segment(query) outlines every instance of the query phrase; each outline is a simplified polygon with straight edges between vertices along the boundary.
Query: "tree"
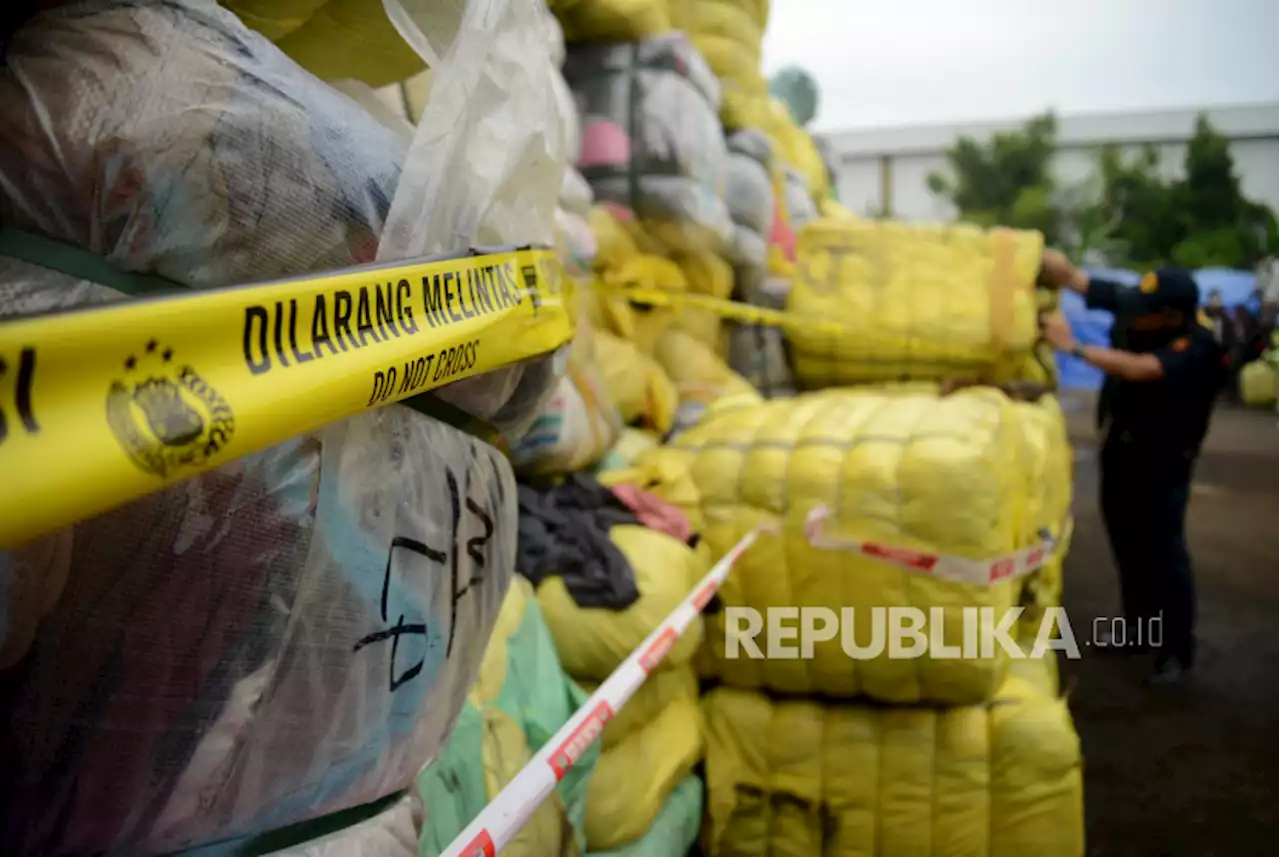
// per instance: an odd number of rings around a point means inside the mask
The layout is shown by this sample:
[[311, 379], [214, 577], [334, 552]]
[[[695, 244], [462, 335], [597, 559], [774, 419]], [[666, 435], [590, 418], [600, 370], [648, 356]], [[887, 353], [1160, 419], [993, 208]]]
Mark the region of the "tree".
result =
[[1104, 148], [1099, 161], [1103, 189], [1098, 208], [1102, 216], [1116, 223], [1116, 237], [1124, 244], [1130, 264], [1147, 267], [1171, 264], [1192, 269], [1217, 266], [1249, 269], [1264, 253], [1276, 253], [1276, 216], [1268, 207], [1243, 197], [1227, 138], [1217, 132], [1203, 115], [1199, 117], [1187, 147], [1181, 178], [1166, 179], [1160, 175], [1158, 153], [1149, 146], [1128, 160], [1114, 147]]
[[1057, 122], [1052, 112], [1031, 120], [1017, 131], [996, 133], [986, 144], [967, 136], [961, 137], [946, 155], [951, 176], [936, 172], [928, 175], [928, 186], [931, 191], [948, 199], [963, 219], [984, 226], [1000, 225], [1041, 230], [1050, 243], [1058, 244], [1064, 236], [1065, 213], [1058, 199], [1059, 191], [1050, 169], [1056, 145]]
[[1017, 131], [994, 134], [986, 143], [962, 136], [947, 154], [950, 176], [935, 172], [928, 177], [928, 189], [950, 200], [963, 219], [985, 226], [1000, 225], [1041, 230], [1049, 244], [1062, 248], [1077, 261], [1100, 261], [1142, 268], [1170, 264], [1191, 268], [1217, 266], [1249, 268], [1264, 254], [1277, 252], [1277, 224], [1275, 212], [1242, 196], [1228, 139], [1216, 132], [1205, 117], [1199, 117], [1185, 155], [1182, 178], [1168, 179], [1161, 174], [1158, 150], [1148, 146], [1129, 156], [1113, 145], [1102, 148], [1094, 177], [1076, 186], [1061, 186], [1051, 173], [1058, 126], [1052, 113], [1034, 118]]

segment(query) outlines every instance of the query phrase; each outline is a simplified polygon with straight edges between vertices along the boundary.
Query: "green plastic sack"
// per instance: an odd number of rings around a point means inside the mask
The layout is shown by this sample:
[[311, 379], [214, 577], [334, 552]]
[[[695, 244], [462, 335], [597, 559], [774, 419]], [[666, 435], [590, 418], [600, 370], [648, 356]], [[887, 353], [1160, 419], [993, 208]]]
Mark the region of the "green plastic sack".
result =
[[661, 811], [650, 828], [643, 837], [622, 847], [607, 851], [593, 852], [587, 857], [671, 857], [688, 853], [698, 835], [702, 818], [704, 788], [701, 779], [691, 775], [682, 780], [668, 797]]
[[[418, 776], [418, 789], [427, 810], [419, 857], [437, 857], [588, 698], [564, 672], [530, 585], [521, 577], [513, 582], [488, 647], [478, 680], [441, 755]], [[503, 853], [504, 857], [569, 857], [585, 852], [584, 816], [587, 784], [599, 754], [599, 741], [592, 744]]]

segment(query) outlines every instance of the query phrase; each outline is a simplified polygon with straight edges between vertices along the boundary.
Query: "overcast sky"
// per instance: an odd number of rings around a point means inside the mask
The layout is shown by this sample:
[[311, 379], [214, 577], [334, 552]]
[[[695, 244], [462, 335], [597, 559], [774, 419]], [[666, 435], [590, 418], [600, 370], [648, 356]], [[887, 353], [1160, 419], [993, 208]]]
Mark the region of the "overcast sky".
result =
[[1280, 4], [1275, 0], [772, 0], [765, 46], [765, 73], [798, 63], [815, 77], [822, 92], [814, 130], [833, 131], [859, 127], [1009, 118], [1029, 115], [1052, 106], [1061, 113], [1270, 102], [1280, 99]]

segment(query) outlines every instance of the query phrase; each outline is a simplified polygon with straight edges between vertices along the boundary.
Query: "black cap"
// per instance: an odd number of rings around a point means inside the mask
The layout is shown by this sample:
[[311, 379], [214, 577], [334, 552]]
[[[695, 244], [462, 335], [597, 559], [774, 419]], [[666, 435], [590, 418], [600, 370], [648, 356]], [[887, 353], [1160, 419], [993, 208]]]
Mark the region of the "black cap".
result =
[[1191, 275], [1183, 269], [1171, 268], [1161, 268], [1144, 275], [1138, 287], [1126, 295], [1125, 310], [1134, 315], [1145, 315], [1171, 310], [1180, 311], [1189, 315], [1194, 313], [1199, 304], [1199, 289]]

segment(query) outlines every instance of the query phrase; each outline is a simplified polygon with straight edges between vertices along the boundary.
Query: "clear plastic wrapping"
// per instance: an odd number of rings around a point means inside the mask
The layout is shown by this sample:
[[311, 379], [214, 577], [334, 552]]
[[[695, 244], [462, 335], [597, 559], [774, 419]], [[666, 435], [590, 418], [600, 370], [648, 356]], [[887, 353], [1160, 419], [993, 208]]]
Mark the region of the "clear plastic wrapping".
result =
[[[449, 732], [474, 674], [514, 566], [515, 490], [509, 463], [491, 446], [402, 406], [389, 405], [250, 456], [0, 558], [0, 854], [89, 853], [147, 855], [260, 833], [379, 799], [409, 785]], [[459, 20], [425, 28], [441, 44], [431, 102], [412, 141], [370, 117], [358, 104], [305, 72], [212, 0], [82, 0], [39, 13], [14, 35], [0, 79], [0, 223], [83, 248], [122, 270], [155, 274], [191, 288], [205, 288], [478, 246], [549, 243], [567, 151], [564, 110], [546, 83], [554, 73], [541, 32], [525, 25], [539, 10], [526, 0], [471, 0]], [[560, 362], [551, 355], [449, 388], [452, 401], [502, 426], [529, 420], [558, 381]], [[46, 268], [0, 257], [0, 316], [120, 298], [107, 288]], [[406, 0], [400, 12], [412, 22], [420, 4]], [[12, 621], [33, 607], [41, 622]]]
[[653, 238], [670, 250], [719, 252], [730, 238], [732, 223], [723, 201], [728, 154], [717, 115], [720, 93], [718, 81], [683, 34], [674, 32], [639, 42], [571, 46], [563, 70], [582, 115], [582, 148], [576, 165], [591, 184], [597, 200], [611, 205], [624, 217], [636, 217]]
[[735, 229], [726, 254], [734, 265], [761, 268], [765, 265], [768, 243], [774, 212], [774, 196], [770, 173], [772, 158], [772, 148], [766, 135], [756, 130], [742, 130], [728, 137], [728, 166], [726, 188], [726, 203]]

